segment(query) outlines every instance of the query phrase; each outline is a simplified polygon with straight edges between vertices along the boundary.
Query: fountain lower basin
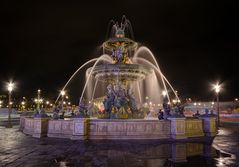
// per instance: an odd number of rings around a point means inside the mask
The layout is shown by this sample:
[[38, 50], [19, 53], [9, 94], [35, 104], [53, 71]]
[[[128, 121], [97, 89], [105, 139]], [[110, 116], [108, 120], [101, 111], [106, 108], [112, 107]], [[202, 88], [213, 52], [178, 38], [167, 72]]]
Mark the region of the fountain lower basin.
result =
[[87, 139], [94, 140], [103, 140], [107, 139], [112, 140], [149, 140], [162, 139], [168, 140], [170, 139], [175, 140], [211, 137], [215, 136], [217, 132], [216, 123], [216, 119], [213, 117], [205, 117], [200, 119], [178, 118], [171, 118], [168, 120], [157, 120], [135, 119], [106, 119], [84, 118], [75, 118], [64, 120], [54, 120], [47, 118], [37, 118], [23, 117], [23, 115], [20, 119], [20, 129], [26, 134], [39, 138], [44, 136], [58, 138], [66, 138], [74, 140], [83, 140]]

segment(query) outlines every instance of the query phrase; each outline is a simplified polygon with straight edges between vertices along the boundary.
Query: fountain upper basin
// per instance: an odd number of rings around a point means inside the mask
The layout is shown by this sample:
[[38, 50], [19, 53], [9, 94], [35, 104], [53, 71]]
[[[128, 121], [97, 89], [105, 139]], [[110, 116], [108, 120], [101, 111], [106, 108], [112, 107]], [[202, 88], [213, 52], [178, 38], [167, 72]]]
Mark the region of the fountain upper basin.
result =
[[[137, 81], [141, 80], [146, 78], [145, 77], [153, 72], [153, 69], [149, 67], [138, 64], [107, 64], [103, 65], [99, 65], [94, 68], [92, 72], [92, 75], [98, 80], [106, 82], [125, 81]], [[87, 70], [91, 71], [92, 67]]]

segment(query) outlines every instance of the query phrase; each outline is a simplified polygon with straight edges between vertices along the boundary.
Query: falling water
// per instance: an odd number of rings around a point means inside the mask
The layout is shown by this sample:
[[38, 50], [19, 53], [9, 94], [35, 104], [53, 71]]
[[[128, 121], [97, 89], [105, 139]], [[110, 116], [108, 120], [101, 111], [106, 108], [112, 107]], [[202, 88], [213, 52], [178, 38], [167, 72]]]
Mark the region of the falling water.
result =
[[139, 96], [139, 100], [141, 104], [142, 102], [142, 96], [140, 88], [139, 82], [137, 82], [137, 87]]
[[91, 97], [91, 101], [93, 101], [95, 94], [96, 88], [98, 84], [98, 79], [97, 79], [94, 86], [93, 92]]
[[[87, 65], [95, 61], [97, 61], [98, 58], [93, 58], [95, 59], [92, 59], [88, 61], [78, 68], [70, 78], [61, 90], [64, 91], [65, 89], [71, 81], [80, 70]], [[55, 102], [56, 104], [58, 100], [59, 99], [61, 95], [60, 92]]]
[[88, 77], [85, 83], [82, 93], [80, 97], [80, 102], [81, 102], [86, 88], [88, 84], [90, 77], [91, 76], [93, 71], [98, 63], [103, 60], [104, 61], [106, 61], [111, 62], [112, 60], [110, 56], [108, 55], [104, 55], [100, 56], [94, 64], [93, 67], [92, 67]]
[[152, 64], [152, 63], [145, 59], [141, 58], [136, 58], [139, 59], [140, 59], [150, 65], [157, 71], [159, 75], [161, 75], [166, 82], [170, 87], [177, 99], [178, 100], [180, 100], [179, 97], [178, 97], [176, 92], [170, 83], [167, 79], [162, 73], [158, 68], [157, 70], [157, 67]]
[[[149, 61], [143, 58], [141, 58], [139, 57], [134, 59], [142, 61], [145, 63], [146, 63], [152, 67], [153, 67], [156, 72], [165, 80], [172, 90], [174, 94], [178, 101], [179, 99], [179, 97], [178, 97], [176, 92], [170, 83], [167, 79], [157, 67]], [[167, 89], [166, 92], [168, 93]], [[170, 99], [169, 100], [170, 102]]]
[[[99, 58], [95, 58], [90, 60], [85, 63], [79, 68], [76, 71], [70, 78], [64, 86], [62, 90], [63, 92], [75, 76], [82, 68], [91, 63], [94, 65], [86, 70], [84, 86], [80, 97], [79, 102], [82, 102], [83, 98], [87, 98], [87, 102], [96, 100], [94, 104], [98, 104], [98, 100], [101, 101], [107, 90], [107, 85], [110, 81], [106, 78], [112, 75], [114, 82], [122, 82], [123, 84], [121, 89], [125, 91], [126, 95], [132, 95], [133, 100], [139, 101], [138, 106], [142, 105], [145, 102], [149, 102], [150, 108], [154, 107], [155, 110], [155, 104], [158, 104], [159, 107], [163, 100], [161, 92], [162, 89], [166, 91], [166, 96], [169, 102], [171, 103], [170, 96], [173, 92], [176, 98], [179, 100], [177, 94], [170, 83], [163, 74], [155, 57], [151, 51], [147, 47], [143, 46], [138, 48], [138, 43], [128, 38], [133, 38], [133, 34], [132, 27], [130, 22], [124, 15], [122, 18], [121, 25], [113, 21], [110, 22], [108, 31], [111, 35], [108, 37], [106, 42], [101, 45], [103, 53]], [[100, 66], [100, 70], [95, 68], [103, 62], [109, 64], [116, 68], [113, 64], [124, 64], [127, 70], [121, 69], [113, 71], [108, 71]], [[135, 64], [139, 62], [139, 65], [132, 65], [132, 69], [130, 64]], [[57, 98], [55, 104], [59, 100], [60, 93]], [[125, 81], [121, 81], [121, 75], [124, 75], [123, 80]], [[172, 91], [168, 92], [167, 86], [168, 88], [169, 86]], [[109, 75], [104, 78], [100, 78], [98, 81], [98, 77], [105, 77], [105, 75]], [[125, 96], [119, 92], [119, 95], [115, 96]], [[92, 75], [97, 71], [96, 76]], [[114, 91], [118, 91], [115, 86]], [[107, 53], [112, 54], [110, 57]], [[116, 45], [114, 44], [119, 40]], [[97, 96], [100, 99], [96, 99]], [[100, 73], [104, 73], [103, 75]], [[101, 87], [101, 89], [97, 88]], [[106, 82], [99, 82], [104, 81]]]
[[[165, 82], [164, 81], [169, 85], [177, 99], [179, 100], [179, 99], [176, 92], [175, 91], [172, 86], [167, 79], [162, 73], [157, 62], [155, 58], [149, 49], [145, 47], [140, 47], [137, 51], [135, 55], [132, 60], [132, 62], [136, 62], [141, 61], [146, 64], [153, 68], [160, 76], [161, 77], [164, 88], [167, 92], [167, 95], [169, 102], [170, 100], [166, 86]], [[95, 62], [93, 68], [92, 66], [91, 70], [87, 70], [86, 75], [86, 82], [83, 89], [80, 99], [80, 102], [82, 99], [84, 94], [87, 87], [91, 88], [93, 87], [89, 86], [90, 78], [93, 80], [92, 76], [91, 76], [92, 72], [97, 64], [101, 61], [111, 62], [112, 60], [110, 56], [108, 55], [102, 55], [101, 57], [92, 59], [88, 61], [78, 68], [70, 78], [64, 86], [62, 90], [65, 90], [68, 85], [79, 71], [87, 65], [93, 62]], [[142, 51], [147, 51], [153, 60], [153, 63], [148, 60], [144, 58], [139, 57]], [[96, 88], [98, 84], [98, 80], [96, 80], [93, 91], [92, 93], [92, 89], [89, 89], [91, 90], [86, 92], [90, 92], [89, 99], [93, 100], [93, 99], [95, 95]], [[142, 102], [142, 95], [139, 82], [137, 82], [136, 84], [138, 95], [139, 93], [139, 100], [141, 104]], [[155, 79], [150, 80], [150, 83], [146, 84], [147, 85], [151, 85], [150, 87], [150, 88], [159, 86], [159, 83], [153, 83], [151, 82]], [[55, 102], [56, 104], [59, 99], [60, 95], [60, 94], [59, 94]], [[156, 94], [154, 93], [158, 91], [154, 91], [153, 94]], [[151, 94], [153, 92], [149, 93]], [[154, 85], [153, 87], [152, 84]]]
[[158, 81], [157, 77], [155, 73], [155, 71], [153, 71], [153, 73], [147, 76], [145, 80], [143, 82], [145, 86], [144, 89], [145, 93], [144, 94], [146, 99], [146, 95], [148, 97], [145, 102], [157, 103], [162, 102], [161, 98], [160, 89], [161, 91], [160, 86], [160, 85]]
[[[148, 54], [149, 52], [149, 54], [153, 60], [153, 61], [158, 69], [160, 70], [160, 73], [162, 73], [156, 60], [153, 54], [148, 48], [143, 46], [144, 47], [140, 47], [136, 52], [133, 58], [133, 59], [138, 57], [141, 52], [146, 51]], [[167, 96], [169, 102], [170, 100], [170, 99], [167, 89], [166, 85], [162, 76], [163, 75], [160, 75], [161, 77], [162, 82], [164, 87], [164, 89], [167, 93]]]
[[86, 88], [86, 94], [85, 95], [87, 100], [90, 100], [90, 98], [92, 94], [92, 89], [94, 85], [94, 78], [93, 77], [89, 75], [90, 71], [90, 68], [88, 68], [86, 72], [85, 78], [85, 82], [89, 77], [89, 81], [88, 84]]
[[[152, 61], [153, 59], [153, 62], [156, 66], [158, 69], [159, 67], [158, 63], [150, 49], [144, 46], [142, 46], [135, 52], [137, 53], [135, 53], [133, 58], [138, 58], [140, 55], [140, 53], [145, 51], [145, 52], [149, 53], [149, 56], [150, 54]], [[149, 62], [148, 58], [147, 56], [147, 59]]]
[[[64, 91], [68, 85], [76, 75], [77, 74], [79, 74], [77, 73], [81, 71], [80, 70], [86, 66], [91, 63], [99, 60], [100, 59], [101, 61], [100, 57], [98, 58], [94, 58], [88, 61], [79, 67], [73, 74], [61, 90], [62, 91]], [[103, 60], [110, 62], [112, 61], [109, 61], [109, 58], [111, 59], [111, 57], [107, 55], [105, 55], [105, 59]], [[60, 92], [55, 102], [55, 105], [59, 99], [61, 95]], [[108, 58], [106, 58], [107, 56]]]

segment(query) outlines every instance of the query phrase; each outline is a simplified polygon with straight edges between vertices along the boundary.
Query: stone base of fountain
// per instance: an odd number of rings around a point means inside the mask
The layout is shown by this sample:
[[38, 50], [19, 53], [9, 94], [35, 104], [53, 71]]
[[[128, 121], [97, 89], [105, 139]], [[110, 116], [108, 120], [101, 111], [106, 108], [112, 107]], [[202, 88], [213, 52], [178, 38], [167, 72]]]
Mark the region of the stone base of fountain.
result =
[[36, 138], [46, 137], [47, 136], [48, 128], [48, 124], [49, 118], [33, 118], [25, 117], [21, 117], [20, 120], [20, 130], [23, 130], [23, 133], [30, 135], [31, 135]]
[[[37, 119], [26, 117], [21, 117], [21, 129], [23, 129], [23, 132], [37, 138], [44, 136], [45, 133], [48, 137], [61, 138], [68, 138], [74, 140], [83, 140], [87, 139], [94, 140], [147, 140], [156, 139], [177, 140], [197, 138], [213, 137], [217, 134], [216, 123], [216, 119], [213, 117], [206, 119], [173, 118], [168, 120], [130, 119], [107, 119], [85, 118], [77, 118], [65, 120], [50, 120], [45, 121], [45, 118], [41, 119]], [[36, 135], [35, 136], [36, 132], [42, 135]]]

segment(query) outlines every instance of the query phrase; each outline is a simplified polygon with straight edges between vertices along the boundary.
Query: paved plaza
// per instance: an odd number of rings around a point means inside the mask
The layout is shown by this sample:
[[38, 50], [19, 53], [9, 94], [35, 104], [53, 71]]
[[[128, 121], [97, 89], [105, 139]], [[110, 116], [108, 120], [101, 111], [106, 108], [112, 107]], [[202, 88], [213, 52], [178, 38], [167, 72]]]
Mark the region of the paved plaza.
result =
[[[125, 141], [91, 142], [74, 141], [66, 139], [43, 138], [39, 139], [33, 138], [24, 134], [18, 130], [18, 125], [11, 129], [7, 129], [4, 127], [0, 127], [0, 167], [28, 167], [69, 166], [75, 166], [79, 167], [90, 166], [100, 167], [113, 166], [128, 166], [141, 167], [145, 166], [152, 167], [169, 166], [166, 160], [167, 151], [167, 147], [170, 147], [170, 143], [166, 142], [148, 143], [129, 142]], [[218, 136], [214, 139], [213, 146], [217, 151], [218, 155], [210, 160], [209, 166], [239, 166], [239, 128], [235, 126], [233, 127], [222, 127]], [[194, 167], [199, 166], [201, 167], [206, 164], [201, 157], [195, 156], [197, 157], [189, 158], [185, 166], [190, 166], [194, 164]], [[159, 153], [156, 153], [155, 148], [159, 148]]]

